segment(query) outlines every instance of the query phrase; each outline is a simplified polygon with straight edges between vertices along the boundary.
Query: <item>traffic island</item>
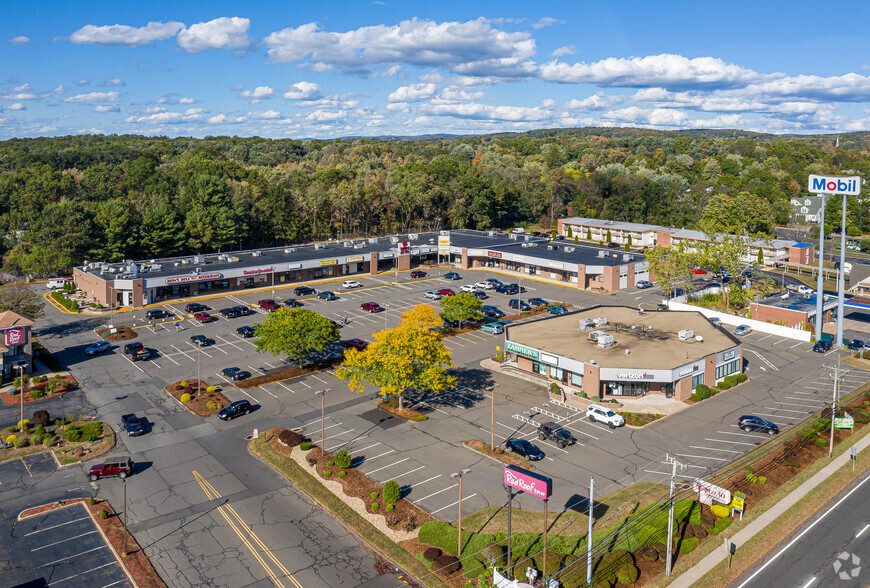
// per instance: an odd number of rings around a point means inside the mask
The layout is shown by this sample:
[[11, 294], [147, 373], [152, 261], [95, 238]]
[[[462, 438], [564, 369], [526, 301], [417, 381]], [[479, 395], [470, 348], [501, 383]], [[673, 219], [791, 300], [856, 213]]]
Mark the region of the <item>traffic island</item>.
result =
[[519, 457], [508, 453], [500, 447], [492, 448], [491, 445], [479, 440], [474, 439], [463, 442], [465, 446], [490, 458], [508, 465], [512, 465], [524, 468], [530, 470], [535, 470], [534, 466], [531, 462]]
[[95, 332], [101, 339], [112, 341], [125, 341], [135, 339], [139, 336], [136, 331], [127, 325], [121, 325], [116, 327], [105, 327], [97, 329]]
[[329, 360], [315, 363], [306, 366], [285, 368], [241, 381], [235, 384], [239, 389], [249, 389], [258, 387], [267, 384], [304, 376], [309, 374], [316, 373], [333, 368], [342, 363], [343, 358], [337, 358]]
[[207, 384], [205, 381], [195, 380], [184, 380], [167, 385], [164, 390], [189, 411], [201, 417], [209, 417], [214, 415], [223, 408], [230, 404], [229, 399], [220, 391], [219, 387]]
[[414, 422], [422, 422], [428, 420], [428, 416], [416, 410], [405, 407], [401, 408], [398, 407], [398, 398], [393, 397], [377, 404], [378, 407], [398, 417]]
[[[30, 379], [25, 375], [24, 384], [23, 403], [28, 403], [54, 397], [77, 388], [77, 380], [68, 373], [56, 373], [49, 376], [34, 376]], [[0, 393], [6, 405], [19, 405], [22, 401], [19, 386], [13, 385]], [[21, 378], [15, 378], [14, 383], [18, 383]]]
[[37, 425], [25, 418], [23, 433], [20, 426], [6, 428], [2, 433], [3, 447], [0, 451], [0, 462], [48, 451], [52, 452], [59, 467], [98, 457], [104, 454], [114, 447], [116, 438], [113, 430], [107, 425], [99, 421], [84, 419], [67, 420], [65, 425], [62, 419], [56, 419], [52, 424], [46, 411], [38, 411], [33, 415]]

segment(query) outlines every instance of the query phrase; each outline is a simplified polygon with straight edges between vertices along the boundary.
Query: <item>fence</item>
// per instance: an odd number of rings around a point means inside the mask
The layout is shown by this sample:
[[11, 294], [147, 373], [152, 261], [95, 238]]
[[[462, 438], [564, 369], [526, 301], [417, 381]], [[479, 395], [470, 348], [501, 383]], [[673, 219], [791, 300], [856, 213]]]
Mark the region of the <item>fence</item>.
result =
[[804, 330], [746, 318], [675, 301], [675, 299], [672, 299], [668, 301], [668, 310], [679, 311], [686, 311], [699, 312], [709, 319], [715, 317], [725, 324], [734, 326], [743, 325], [749, 325], [753, 330], [805, 342], [810, 342], [812, 337], [812, 333]]

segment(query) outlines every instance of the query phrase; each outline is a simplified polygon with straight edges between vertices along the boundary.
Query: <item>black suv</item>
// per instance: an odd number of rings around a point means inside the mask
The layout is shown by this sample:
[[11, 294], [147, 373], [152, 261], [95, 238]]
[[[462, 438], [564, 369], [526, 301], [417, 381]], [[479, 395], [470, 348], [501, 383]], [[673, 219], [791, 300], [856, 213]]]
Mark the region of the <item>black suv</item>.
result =
[[256, 333], [256, 328], [249, 326], [244, 326], [237, 328], [236, 333], [242, 337], [247, 338], [253, 337]]
[[561, 448], [563, 448], [568, 445], [572, 445], [576, 443], [576, 439], [567, 430], [555, 423], [551, 422], [541, 423], [538, 429], [538, 435], [540, 440], [548, 440], [555, 443]]
[[315, 293], [315, 289], [311, 287], [307, 286], [299, 286], [294, 289], [294, 294], [297, 296], [313, 294]]
[[144, 348], [142, 342], [136, 342], [132, 343], [125, 344], [124, 349], [124, 354], [130, 354], [136, 351]]
[[157, 319], [174, 316], [170, 313], [165, 310], [159, 309], [153, 309], [155, 310], [150, 310], [146, 312], [146, 319], [150, 320]]
[[519, 299], [511, 299], [509, 302], [509, 308], [516, 309], [523, 311], [530, 311], [531, 307], [528, 303]]
[[186, 313], [195, 313], [202, 312], [208, 310], [208, 306], [198, 303], [188, 303], [184, 308]]
[[739, 418], [738, 423], [739, 428], [740, 428], [747, 432], [755, 431], [764, 432], [771, 436], [779, 433], [779, 429], [777, 425], [769, 421], [763, 419], [757, 416], [748, 415], [744, 415]]
[[220, 410], [217, 414], [218, 418], [222, 420], [228, 421], [238, 416], [245, 415], [249, 413], [251, 409], [251, 403], [247, 400], [240, 400], [231, 403], [226, 407]]
[[833, 345], [832, 341], [827, 339], [823, 339], [816, 342], [813, 347], [813, 352], [825, 353], [831, 350]]
[[238, 318], [240, 315], [238, 308], [234, 307], [230, 307], [232, 308], [227, 308], [223, 309], [218, 313], [225, 318]]

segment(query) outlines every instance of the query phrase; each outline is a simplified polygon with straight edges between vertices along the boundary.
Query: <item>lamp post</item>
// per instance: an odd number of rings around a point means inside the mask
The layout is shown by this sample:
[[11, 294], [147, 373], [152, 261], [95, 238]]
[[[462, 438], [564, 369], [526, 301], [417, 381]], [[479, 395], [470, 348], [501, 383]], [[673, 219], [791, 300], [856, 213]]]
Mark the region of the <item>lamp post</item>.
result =
[[462, 508], [462, 479], [464, 475], [470, 473], [471, 469], [463, 469], [458, 472], [450, 475], [452, 479], [459, 479], [459, 500], [458, 529], [458, 542], [457, 557], [461, 557], [461, 550], [462, 546], [461, 541], [461, 530]]
[[275, 287], [274, 278], [275, 268], [274, 263], [271, 269], [271, 295], [273, 299], [275, 295]]
[[325, 395], [332, 389], [325, 389], [323, 390], [318, 390], [314, 394], [321, 397], [322, 410], [321, 427], [321, 457], [325, 452]]
[[201, 352], [201, 347], [202, 347], [201, 343], [197, 342], [197, 351], [198, 349], [197, 358], [197, 396], [201, 393]]
[[24, 364], [18, 364], [19, 374], [19, 382], [20, 386], [19, 390], [20, 400], [20, 417], [21, 433], [24, 434], [24, 414], [23, 410], [24, 388], [24, 382], [23, 377], [25, 368]]
[[127, 498], [126, 481], [126, 477], [122, 478], [123, 483], [124, 503], [124, 523], [123, 542], [123, 546], [122, 555], [125, 556], [127, 555], [126, 545], [127, 531]]

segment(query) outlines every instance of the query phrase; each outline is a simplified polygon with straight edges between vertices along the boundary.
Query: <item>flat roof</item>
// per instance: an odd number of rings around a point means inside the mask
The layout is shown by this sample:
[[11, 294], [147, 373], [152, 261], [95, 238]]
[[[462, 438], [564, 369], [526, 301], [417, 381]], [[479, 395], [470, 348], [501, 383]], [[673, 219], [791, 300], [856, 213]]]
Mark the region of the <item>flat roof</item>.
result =
[[[815, 312], [817, 301], [816, 295], [806, 295], [795, 292], [786, 291], [773, 294], [758, 301], [757, 304], [767, 306], [803, 312], [810, 314]], [[828, 309], [836, 306], [837, 301], [836, 297], [826, 296], [823, 303], [823, 309]]]
[[[576, 313], [515, 325], [508, 328], [509, 340], [584, 363], [594, 360], [598, 367], [634, 369], [672, 369], [733, 347], [741, 343], [725, 331], [715, 326], [699, 312], [667, 311], [646, 311], [641, 314], [636, 308], [616, 306], [597, 306]], [[588, 337], [595, 329], [614, 336], [615, 345], [602, 349]], [[580, 319], [594, 319], [600, 317], [607, 318], [607, 325], [586, 330], [579, 329]], [[684, 329], [692, 330], [695, 336], [700, 336], [704, 339], [700, 343], [693, 338], [688, 341], [678, 340], [678, 332]]]
[[562, 262], [587, 266], [606, 266], [611, 267], [646, 261], [645, 255], [634, 252], [627, 253], [622, 249], [600, 249], [596, 245], [576, 244], [569, 240], [561, 241], [551, 241], [545, 240], [531, 247], [527, 245], [523, 247], [523, 242], [515, 242], [499, 247], [496, 251], [503, 252], [550, 261]]

